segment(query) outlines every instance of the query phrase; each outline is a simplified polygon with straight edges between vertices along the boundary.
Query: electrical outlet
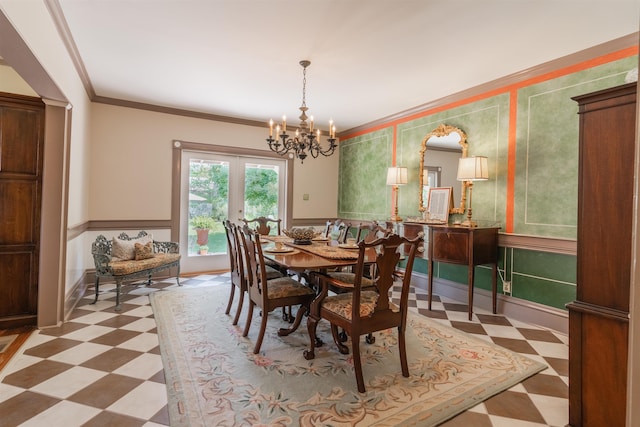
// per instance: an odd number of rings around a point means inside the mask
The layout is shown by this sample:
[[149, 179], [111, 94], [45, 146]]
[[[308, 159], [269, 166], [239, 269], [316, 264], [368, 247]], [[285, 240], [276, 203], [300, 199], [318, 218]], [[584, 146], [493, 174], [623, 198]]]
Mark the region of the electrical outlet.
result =
[[506, 293], [511, 293], [511, 281], [503, 281], [503, 292]]

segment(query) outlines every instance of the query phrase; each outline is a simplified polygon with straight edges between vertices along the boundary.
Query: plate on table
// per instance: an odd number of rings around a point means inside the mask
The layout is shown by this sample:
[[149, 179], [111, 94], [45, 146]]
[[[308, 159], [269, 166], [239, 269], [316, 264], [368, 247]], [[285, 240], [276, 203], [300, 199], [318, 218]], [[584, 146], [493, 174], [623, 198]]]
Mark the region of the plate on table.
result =
[[338, 245], [338, 247], [346, 249], [359, 249], [359, 246], [356, 244], [355, 244], [342, 243]]
[[294, 251], [294, 249], [290, 247], [285, 246], [281, 248], [279, 248], [279, 249], [275, 247], [266, 248], [265, 247], [264, 252], [273, 253], [286, 253]]
[[328, 237], [320, 236], [312, 239], [312, 241], [323, 242], [329, 241], [330, 239]]

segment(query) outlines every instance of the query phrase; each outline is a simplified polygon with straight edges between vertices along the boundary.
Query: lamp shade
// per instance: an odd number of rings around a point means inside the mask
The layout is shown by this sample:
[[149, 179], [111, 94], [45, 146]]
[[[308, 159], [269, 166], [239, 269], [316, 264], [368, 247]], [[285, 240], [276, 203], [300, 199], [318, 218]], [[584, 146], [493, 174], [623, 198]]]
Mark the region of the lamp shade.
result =
[[460, 158], [457, 173], [457, 180], [461, 181], [465, 181], [488, 180], [489, 176], [488, 171], [488, 159], [484, 156], [472, 157]]
[[387, 174], [387, 185], [403, 185], [408, 183], [407, 171], [407, 167], [389, 167]]

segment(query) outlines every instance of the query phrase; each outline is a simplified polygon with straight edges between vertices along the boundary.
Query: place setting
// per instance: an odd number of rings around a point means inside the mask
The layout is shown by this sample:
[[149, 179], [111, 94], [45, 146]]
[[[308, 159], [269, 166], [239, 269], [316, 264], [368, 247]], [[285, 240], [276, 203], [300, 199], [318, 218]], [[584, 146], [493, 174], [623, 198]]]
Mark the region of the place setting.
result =
[[346, 249], [355, 249], [355, 250], [359, 249], [359, 247], [357, 243], [355, 238], [348, 238], [345, 243], [341, 243], [337, 245], [339, 248]]
[[270, 246], [262, 250], [265, 252], [270, 253], [289, 253], [295, 251], [295, 249], [291, 247], [285, 245], [280, 241], [276, 241], [273, 246]]

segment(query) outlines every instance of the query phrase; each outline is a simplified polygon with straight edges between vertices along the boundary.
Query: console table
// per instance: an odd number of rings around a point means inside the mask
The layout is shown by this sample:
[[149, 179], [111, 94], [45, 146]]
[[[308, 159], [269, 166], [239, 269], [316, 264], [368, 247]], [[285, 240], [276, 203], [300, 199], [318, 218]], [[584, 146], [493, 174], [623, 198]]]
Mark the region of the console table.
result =
[[477, 265], [491, 264], [492, 268], [492, 291], [493, 313], [497, 313], [497, 273], [498, 251], [498, 233], [499, 227], [467, 227], [452, 225], [429, 225], [428, 268], [428, 309], [431, 310], [433, 290], [433, 272], [434, 262], [468, 265], [468, 316], [471, 321], [472, 316], [474, 281], [474, 270]]

